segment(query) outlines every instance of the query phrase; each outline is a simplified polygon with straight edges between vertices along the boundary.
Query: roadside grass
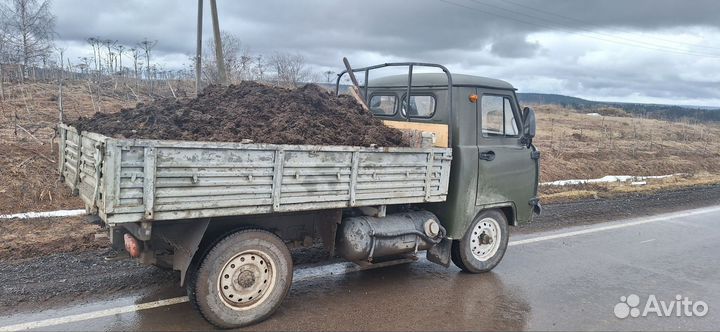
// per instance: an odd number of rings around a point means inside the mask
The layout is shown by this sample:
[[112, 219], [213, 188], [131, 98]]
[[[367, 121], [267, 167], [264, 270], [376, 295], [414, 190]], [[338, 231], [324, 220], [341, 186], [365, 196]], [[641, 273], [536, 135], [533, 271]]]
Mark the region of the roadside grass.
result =
[[[661, 175], [678, 173], [720, 175], [720, 123], [674, 122], [628, 116], [624, 111], [615, 109], [600, 110], [597, 117], [554, 105], [534, 105], [538, 121], [538, 135], [534, 141], [541, 152], [541, 182], [558, 180], [598, 178], [608, 175]], [[57, 147], [54, 132], [58, 117], [58, 86], [54, 81], [20, 84], [7, 84], [0, 109], [0, 152], [5, 157], [0, 160], [0, 214], [58, 209], [82, 208], [83, 204], [78, 198], [69, 195], [69, 190], [57, 181]], [[133, 82], [111, 81], [90, 84], [86, 81], [65, 81], [63, 99], [66, 119], [93, 115], [99, 108], [101, 112], [116, 112], [123, 108], [135, 106], [138, 101], [146, 102], [155, 98], [172, 97], [168, 86], [156, 86], [152, 94], [134, 88]], [[545, 201], [600, 197], [609, 193], [672, 189], [676, 186], [702, 185], [702, 181], [686, 181], [672, 185], [650, 183], [646, 186], [608, 189], [566, 187], [550, 189], [542, 186], [541, 194]], [[173, 91], [179, 96], [189, 96], [192, 86], [191, 82], [175, 82]]]
[[[70, 190], [63, 184], [57, 181], [59, 177], [57, 165], [58, 151], [55, 129], [59, 119], [58, 102], [58, 86], [56, 82], [34, 82], [22, 84], [6, 84], [4, 88], [4, 98], [0, 100], [0, 153], [3, 157], [0, 161], [0, 214], [64, 209], [83, 208], [80, 198], [70, 196]], [[99, 108], [101, 112], [116, 112], [124, 108], [135, 106], [139, 100], [146, 102], [154, 98], [171, 97], [170, 90], [165, 86], [158, 87], [152, 96], [146, 93], [136, 96], [139, 90], [119, 81], [115, 82], [109, 81], [98, 84], [85, 81], [66, 81], [63, 88], [63, 104], [65, 119], [76, 119], [81, 116], [92, 116]], [[187, 84], [179, 84], [174, 88], [177, 95], [187, 95]]]
[[701, 123], [689, 120], [674, 122], [636, 117], [631, 117], [615, 112], [618, 116], [595, 116], [581, 113], [555, 105], [531, 105], [537, 112], [538, 125], [535, 143], [541, 151], [541, 182], [569, 179], [581, 179], [598, 178], [608, 175], [629, 175], [633, 176], [704, 172], [712, 174], [720, 174], [720, 123]]
[[648, 194], [661, 191], [674, 190], [693, 187], [716, 185], [720, 185], [720, 175], [707, 173], [692, 174], [674, 176], [661, 179], [652, 179], [644, 180], [645, 184], [639, 185], [634, 185], [630, 182], [617, 182], [585, 184], [561, 186], [544, 185], [539, 188], [541, 203], [559, 203], [582, 199], [614, 198], [624, 196], [638, 194]]
[[96, 238], [96, 234], [107, 234], [98, 225], [87, 222], [86, 217], [67, 217], [63, 218], [45, 218], [10, 220], [0, 220], [0, 261], [13, 260], [36, 257], [65, 252], [71, 252], [108, 247], [109, 243], [106, 237]]

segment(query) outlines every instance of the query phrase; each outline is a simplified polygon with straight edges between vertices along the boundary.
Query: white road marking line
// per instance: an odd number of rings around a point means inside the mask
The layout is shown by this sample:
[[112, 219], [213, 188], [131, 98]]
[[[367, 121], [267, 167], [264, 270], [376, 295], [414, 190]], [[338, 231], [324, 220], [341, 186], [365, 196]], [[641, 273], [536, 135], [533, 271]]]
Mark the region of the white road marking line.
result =
[[645, 219], [635, 221], [621, 222], [617, 224], [604, 226], [592, 226], [586, 229], [549, 235], [530, 238], [521, 240], [510, 241], [507, 246], [513, 246], [533, 243], [587, 234], [628, 227], [661, 221], [664, 221], [680, 217], [692, 216], [716, 211], [720, 210], [720, 207], [714, 207], [712, 208], [708, 208], [688, 211], [681, 213], [676, 213]]
[[639, 225], [653, 222], [660, 221], [660, 219], [651, 219], [649, 220], [645, 220], [614, 225], [600, 227], [596, 227], [575, 231], [544, 236], [537, 237], [509, 242], [507, 246], [513, 246], [533, 243], [545, 241], [582, 235], [616, 229]]
[[643, 244], [655, 241], [657, 239], [650, 239], [642, 241], [638, 244]]
[[[143, 310], [184, 303], [189, 301], [188, 297], [184, 296], [151, 302], [121, 307], [102, 310], [92, 312], [11, 325], [0, 327], [0, 332], [5, 331], [14, 331], [48, 327], [63, 324], [76, 322], [111, 316]], [[697, 215], [716, 211], [720, 210], [720, 207], [713, 207], [672, 214], [664, 215], [647, 219], [629, 222], [623, 222], [618, 224], [605, 226], [592, 226], [586, 229], [513, 241], [508, 242], [508, 246], [513, 246], [540, 242], [550, 240], [594, 233], [672, 219], [680, 217]], [[303, 269], [299, 269], [294, 272], [295, 281], [309, 280], [329, 273], [334, 274], [342, 274], [350, 272], [357, 271], [357, 269], [348, 268], [348, 263], [337, 263], [333, 264]]]
[[57, 217], [78, 216], [87, 214], [86, 210], [82, 209], [75, 210], [61, 210], [41, 212], [29, 212], [13, 214], [0, 215], [0, 219], [29, 219], [45, 217]]
[[190, 301], [187, 296], [184, 296], [151, 302], [114, 308], [56, 318], [47, 319], [38, 321], [17, 324], [0, 327], [0, 331], [13, 331], [43, 328], [68, 323], [70, 323], [122, 314], [177, 304]]
[[[42, 328], [63, 324], [77, 322], [128, 313], [178, 304], [188, 302], [189, 298], [184, 296], [151, 302], [114, 308], [67, 316], [36, 321], [5, 326], [0, 327], [0, 332], [9, 331], [17, 331]], [[334, 274], [338, 275], [358, 270], [352, 268], [351, 263], [335, 263], [311, 268], [299, 269], [294, 272], [294, 281], [300, 281], [313, 279], [321, 276]]]

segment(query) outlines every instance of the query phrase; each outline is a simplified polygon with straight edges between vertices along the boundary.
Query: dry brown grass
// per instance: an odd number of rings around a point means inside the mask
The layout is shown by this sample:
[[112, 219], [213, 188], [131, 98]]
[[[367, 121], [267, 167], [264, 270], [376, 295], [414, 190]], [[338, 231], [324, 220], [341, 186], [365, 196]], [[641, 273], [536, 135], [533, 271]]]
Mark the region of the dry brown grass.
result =
[[[610, 175], [658, 175], [678, 173], [707, 173], [706, 179], [720, 173], [720, 124], [698, 124], [662, 121], [629, 117], [619, 110], [607, 110], [602, 113], [617, 115], [597, 117], [550, 105], [536, 105], [538, 124], [538, 135], [535, 141], [541, 152], [541, 181], [594, 178]], [[55, 82], [5, 86], [5, 98], [0, 104], [0, 153], [4, 156], [0, 161], [0, 214], [19, 212], [82, 207], [80, 200], [70, 196], [66, 187], [56, 182], [56, 147], [50, 144], [58, 118], [57, 103], [58, 88]], [[100, 99], [95, 94], [92, 100], [85, 81], [67, 82], [64, 92], [65, 114], [68, 119], [92, 115], [98, 106], [102, 112], [117, 112], [122, 108], [134, 106], [137, 102], [135, 93], [139, 93], [143, 102], [152, 99], [141, 91], [132, 91], [125, 84], [111, 81], [90, 87], [96, 92], [101, 85]], [[546, 201], [598, 197], [613, 192], [640, 190], [662, 190], [684, 185], [697, 185], [705, 182], [685, 180], [672, 185], [655, 184], [644, 187], [607, 188], [593, 187], [570, 187], [554, 188], [542, 187], [542, 194]], [[187, 96], [191, 85], [187, 82], [174, 87], [177, 94]], [[170, 97], [170, 90], [163, 86], [155, 92]], [[16, 122], [31, 133], [18, 129], [16, 136], [14, 128]]]
[[99, 226], [89, 223], [82, 217], [73, 217], [69, 218], [43, 218], [23, 220], [8, 220], [0, 222], [0, 260], [18, 259], [43, 256], [58, 253], [107, 247], [109, 243], [106, 238], [95, 240], [95, 234], [104, 233]]
[[[59, 119], [58, 104], [59, 87], [56, 82], [36, 82], [23, 84], [12, 84], [5, 86], [5, 98], [0, 104], [0, 137], [3, 142], [10, 141], [37, 141], [32, 136], [20, 129], [15, 136], [14, 123], [18, 124], [30, 132], [35, 137], [44, 142], [52, 137], [55, 126]], [[158, 85], [151, 96], [143, 91], [145, 87], [132, 87], [132, 82], [115, 81], [111, 80], [98, 83], [89, 84], [85, 81], [78, 81], [66, 82], [63, 89], [64, 114], [66, 119], [76, 119], [81, 116], [89, 116], [95, 113], [98, 109], [102, 112], [116, 112], [123, 108], [133, 107], [139, 102], [147, 102], [157, 98], [172, 97], [170, 90], [166, 85]], [[180, 97], [189, 95], [190, 82], [176, 82], [174, 88], [175, 93]]]
[[541, 192], [540, 196], [543, 203], [547, 203], [560, 202], [581, 199], [600, 198], [609, 198], [638, 193], [648, 193], [699, 186], [716, 185], [720, 184], [720, 175], [705, 173], [699, 173], [701, 174], [676, 176], [660, 179], [652, 179], [646, 180], [647, 184], [643, 185], [633, 185], [629, 182], [611, 183], [601, 183], [565, 186], [541, 186], [540, 190]]
[[[82, 208], [83, 204], [78, 198], [70, 196], [69, 189], [58, 181], [57, 162], [57, 144], [51, 143], [58, 120], [58, 87], [56, 83], [40, 83], [15, 84], [5, 86], [5, 99], [0, 101], [0, 153], [3, 157], [0, 161], [0, 214], [68, 208]], [[92, 84], [91, 88], [94, 93], [92, 100], [86, 81], [67, 82], [63, 92], [65, 117], [71, 119], [94, 114], [98, 106], [102, 112], [116, 112], [123, 108], [136, 106], [137, 99], [131, 90], [118, 82], [109, 81], [102, 84]], [[141, 101], [147, 101], [152, 98], [146, 94], [140, 94]], [[169, 89], [165, 91], [155, 91], [170, 94]], [[96, 94], [100, 86], [100, 98]], [[185, 89], [175, 88], [177, 93]], [[20, 126], [16, 129], [15, 123]]]
[[716, 123], [705, 124], [682, 122], [673, 122], [633, 117], [591, 116], [553, 105], [535, 105], [538, 121], [536, 144], [541, 151], [541, 182], [568, 179], [578, 179], [597, 178], [607, 175], [656, 175], [706, 172], [720, 175], [720, 124]]

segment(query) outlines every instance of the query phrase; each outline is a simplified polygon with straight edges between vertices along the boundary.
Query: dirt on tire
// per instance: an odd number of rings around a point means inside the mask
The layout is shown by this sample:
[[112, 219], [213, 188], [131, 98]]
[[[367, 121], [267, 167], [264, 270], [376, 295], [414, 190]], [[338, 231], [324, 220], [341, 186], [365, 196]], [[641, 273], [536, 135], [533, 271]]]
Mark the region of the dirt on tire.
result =
[[336, 96], [318, 85], [311, 84], [295, 89], [275, 87], [245, 80], [238, 85], [222, 86], [214, 85], [206, 88], [197, 98], [182, 100], [165, 99], [146, 104], [139, 104], [134, 108], [124, 109], [117, 113], [98, 113], [88, 118], [82, 118], [71, 124], [80, 130], [94, 132], [117, 138], [135, 138], [240, 142], [247, 139], [255, 143], [325, 145], [368, 146], [373, 144], [384, 147], [404, 146], [401, 131], [386, 126], [350, 96], [346, 95]]

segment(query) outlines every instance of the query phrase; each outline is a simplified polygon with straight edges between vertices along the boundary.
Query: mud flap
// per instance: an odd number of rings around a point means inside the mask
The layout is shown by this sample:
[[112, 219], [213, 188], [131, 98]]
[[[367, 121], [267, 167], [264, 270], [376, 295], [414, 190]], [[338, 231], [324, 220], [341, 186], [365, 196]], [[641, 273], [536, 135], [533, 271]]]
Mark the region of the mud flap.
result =
[[535, 197], [531, 199], [530, 199], [528, 203], [532, 208], [533, 212], [534, 215], [539, 216], [542, 214], [542, 206], [540, 203], [540, 202], [539, 198]]
[[451, 249], [452, 239], [444, 238], [440, 243], [430, 248], [427, 252], [427, 259], [432, 262], [441, 265], [445, 267], [449, 267], [451, 260]]
[[210, 219], [202, 219], [193, 222], [166, 226], [161, 228], [157, 227], [154, 234], [171, 245], [174, 249], [173, 260], [173, 269], [180, 271], [180, 286], [184, 285], [186, 274], [192, 260], [199, 247], [209, 223]]

